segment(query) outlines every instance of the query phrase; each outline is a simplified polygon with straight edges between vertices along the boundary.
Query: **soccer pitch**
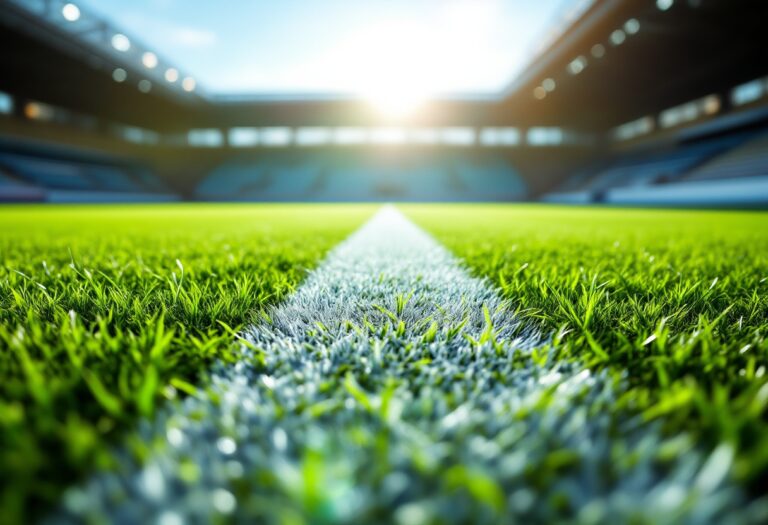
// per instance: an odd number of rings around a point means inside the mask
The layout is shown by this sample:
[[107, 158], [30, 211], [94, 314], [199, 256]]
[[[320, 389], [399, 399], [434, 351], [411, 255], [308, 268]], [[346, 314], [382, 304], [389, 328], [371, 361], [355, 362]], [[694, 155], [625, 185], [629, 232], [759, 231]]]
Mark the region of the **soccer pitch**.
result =
[[267, 523], [496, 523], [517, 519], [532, 522], [758, 522], [766, 516], [766, 501], [757, 498], [768, 468], [768, 381], [765, 377], [768, 319], [768, 215], [761, 213], [592, 209], [499, 205], [409, 205], [377, 213], [377, 207], [362, 205], [298, 205], [234, 206], [184, 205], [137, 207], [29, 207], [0, 209], [2, 264], [0, 271], [0, 460], [2, 504], [12, 522], [45, 515], [127, 520], [151, 517], [162, 523], [182, 523], [186, 519], [252, 519]]

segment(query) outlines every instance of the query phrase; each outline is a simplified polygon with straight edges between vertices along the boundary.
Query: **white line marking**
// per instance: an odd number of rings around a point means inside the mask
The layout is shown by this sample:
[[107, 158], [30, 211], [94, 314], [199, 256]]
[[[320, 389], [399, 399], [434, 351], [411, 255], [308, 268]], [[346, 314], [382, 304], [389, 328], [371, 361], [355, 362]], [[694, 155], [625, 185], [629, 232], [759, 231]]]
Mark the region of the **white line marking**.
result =
[[125, 452], [119, 453], [120, 472], [99, 474], [83, 487], [68, 490], [58, 522], [104, 518], [112, 522], [175, 524], [212, 521], [217, 516], [235, 515], [236, 521], [277, 522], [294, 518], [315, 523], [492, 523], [500, 521], [554, 522], [570, 517], [573, 522], [750, 523], [753, 510], [741, 507], [741, 494], [727, 483], [732, 453], [726, 445], [705, 459], [685, 436], [665, 440], [657, 426], [612, 410], [620, 387], [605, 373], [593, 374], [572, 363], [552, 362], [540, 337], [521, 326], [487, 281], [471, 277], [447, 250], [389, 206], [336, 248], [290, 299], [278, 306], [247, 336], [257, 348], [234, 366], [220, 366], [213, 372], [209, 394], [173, 404], [139, 430], [143, 440], [160, 443], [142, 468]]

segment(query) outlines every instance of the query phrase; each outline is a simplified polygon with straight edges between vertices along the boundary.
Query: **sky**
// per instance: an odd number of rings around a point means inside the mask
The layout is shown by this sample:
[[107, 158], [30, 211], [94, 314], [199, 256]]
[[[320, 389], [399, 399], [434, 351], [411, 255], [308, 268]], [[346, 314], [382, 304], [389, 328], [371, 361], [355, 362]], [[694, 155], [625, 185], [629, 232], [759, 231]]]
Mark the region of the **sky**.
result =
[[270, 2], [262, 0], [81, 0], [82, 6], [106, 17], [161, 56], [195, 77], [199, 86], [213, 94], [357, 94], [374, 97], [378, 91], [396, 94], [407, 91], [412, 97], [454, 94], [495, 94], [507, 87], [528, 62], [548, 32], [577, 0], [277, 0]]

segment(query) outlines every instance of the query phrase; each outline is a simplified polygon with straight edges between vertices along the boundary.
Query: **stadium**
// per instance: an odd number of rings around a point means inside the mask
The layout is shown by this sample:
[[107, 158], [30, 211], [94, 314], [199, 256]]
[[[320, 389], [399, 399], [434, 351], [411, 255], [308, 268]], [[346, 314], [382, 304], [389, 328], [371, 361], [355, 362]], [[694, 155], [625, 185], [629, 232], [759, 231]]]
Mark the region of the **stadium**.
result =
[[501, 0], [210, 2], [199, 0], [0, 0], [0, 506], [2, 524], [140, 524], [255, 523], [276, 524], [768, 524], [768, 30], [768, 3], [762, 0]]

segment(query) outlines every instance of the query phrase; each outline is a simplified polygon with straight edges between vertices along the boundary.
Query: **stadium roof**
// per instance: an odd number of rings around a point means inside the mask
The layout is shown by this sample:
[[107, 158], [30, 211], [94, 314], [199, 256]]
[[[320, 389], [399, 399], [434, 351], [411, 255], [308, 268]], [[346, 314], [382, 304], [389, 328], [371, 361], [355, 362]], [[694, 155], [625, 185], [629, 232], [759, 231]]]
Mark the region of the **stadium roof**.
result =
[[80, 6], [101, 15], [166, 59], [192, 74], [203, 90], [218, 97], [321, 97], [360, 96], [374, 98], [383, 92], [402, 98], [405, 90], [413, 97], [452, 96], [494, 96], [503, 92], [532, 59], [576, 17], [591, 5], [593, 0], [426, 0], [420, 3], [407, 0], [352, 2], [345, 0], [283, 0], [279, 2], [232, 0], [225, 3], [202, 0], [79, 0]]

